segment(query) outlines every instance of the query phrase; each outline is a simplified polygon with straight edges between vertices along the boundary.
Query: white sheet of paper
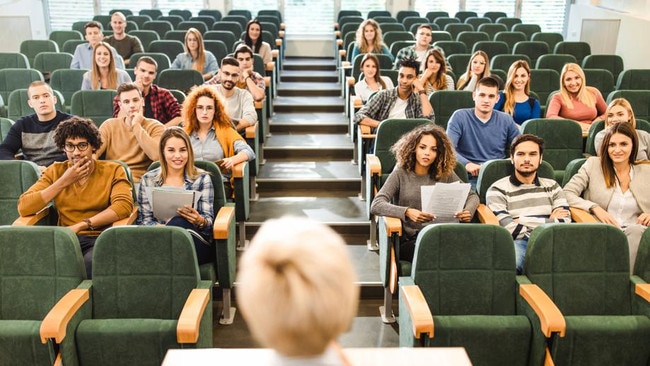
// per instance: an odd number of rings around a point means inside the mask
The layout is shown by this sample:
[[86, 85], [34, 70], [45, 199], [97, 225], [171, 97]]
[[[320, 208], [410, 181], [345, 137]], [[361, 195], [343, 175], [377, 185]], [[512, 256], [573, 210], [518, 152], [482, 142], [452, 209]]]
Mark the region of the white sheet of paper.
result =
[[196, 207], [201, 196], [201, 192], [190, 190], [186, 190], [182, 188], [168, 187], [153, 187], [145, 190], [151, 203], [154, 215], [158, 220], [163, 221], [167, 220], [177, 215], [177, 209], [186, 205], [190, 205], [192, 207]]
[[464, 183], [455, 182], [451, 183], [438, 183], [434, 185], [426, 186], [421, 186], [421, 197], [422, 211], [435, 215], [436, 217], [435, 223], [458, 222], [460, 221], [453, 216], [457, 212], [462, 211], [471, 187], [470, 183]]

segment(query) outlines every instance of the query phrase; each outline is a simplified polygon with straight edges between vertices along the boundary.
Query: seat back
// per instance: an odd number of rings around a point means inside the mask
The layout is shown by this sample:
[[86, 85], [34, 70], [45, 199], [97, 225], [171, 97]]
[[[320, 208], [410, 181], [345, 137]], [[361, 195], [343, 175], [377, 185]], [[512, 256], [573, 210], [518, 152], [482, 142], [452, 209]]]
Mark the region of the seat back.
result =
[[407, 31], [404, 26], [403, 24], [395, 22], [385, 22], [383, 23], [379, 23], [380, 28], [382, 31], [382, 33], [395, 32], [405, 32]]
[[149, 47], [149, 52], [160, 53], [164, 53], [171, 60], [175, 60], [176, 56], [184, 52], [184, 46], [183, 42], [172, 40], [159, 40], [157, 41], [152, 41]]
[[563, 42], [558, 42], [553, 50], [553, 53], [560, 54], [571, 54], [575, 56], [577, 60], [578, 64], [582, 64], [584, 58], [591, 54], [591, 49], [589, 43], [581, 41], [561, 41]]
[[178, 16], [182, 18], [184, 20], [188, 20], [192, 17], [192, 13], [190, 10], [184, 9], [173, 9], [168, 12], [169, 16]]
[[[440, 41], [453, 41], [453, 39], [450, 33], [445, 31], [439, 30], [436, 30], [432, 31], [432, 40], [433, 42]], [[415, 32], [411, 32], [414, 33], [415, 35]]]
[[579, 170], [586, 161], [586, 158], [579, 158], [573, 160], [567, 164], [565, 171], [564, 177], [561, 185], [562, 185], [563, 188]]
[[483, 24], [492, 24], [492, 22], [490, 18], [482, 17], [477, 17], [479, 16], [475, 17], [468, 17], [464, 22], [473, 26], [474, 30], [478, 31], [478, 27]]
[[42, 52], [37, 54], [34, 60], [33, 68], [39, 71], [43, 74], [51, 74], [54, 70], [63, 69], [69, 69], [71, 63], [73, 59], [73, 55], [68, 53], [62, 52]]
[[598, 133], [604, 129], [605, 124], [603, 120], [599, 120], [592, 123], [589, 129], [585, 145], [585, 153], [595, 157], [598, 153], [595, 148], [595, 137]]
[[228, 16], [233, 15], [242, 16], [248, 20], [246, 21], [250, 21], [252, 18], [252, 14], [250, 10], [244, 9], [231, 9], [227, 14]]
[[512, 53], [516, 53], [512, 52], [516, 43], [527, 40], [525, 33], [521, 32], [506, 31], [504, 32], [497, 32], [494, 37], [494, 41], [502, 41], [507, 43]]
[[[8, 100], [8, 118], [16, 121], [23, 116], [34, 114], [34, 109], [31, 108], [28, 103], [28, 89], [16, 89], [10, 93]], [[54, 90], [54, 94], [57, 98], [57, 101], [55, 105], [55, 109], [61, 111], [65, 111], [65, 108], [63, 104], [64, 99], [60, 92]]]
[[435, 112], [435, 123], [440, 126], [446, 129], [448, 121], [453, 113], [458, 109], [463, 108], [474, 107], [474, 102], [471, 91], [459, 90], [441, 90], [439, 91], [435, 91], [430, 97], [430, 102]]
[[160, 40], [160, 37], [156, 31], [143, 29], [142, 30], [132, 31], [128, 34], [138, 38], [142, 44], [143, 51], [148, 51], [150, 43], [156, 40]]
[[448, 24], [461, 23], [462, 23], [459, 18], [453, 17], [436, 17], [432, 22], [440, 27], [441, 30], [445, 30], [445, 28]]
[[650, 90], [616, 90], [609, 94], [607, 98], [607, 103], [616, 98], [623, 98], [627, 99], [630, 103], [637, 119], [650, 120]]
[[17, 209], [17, 204], [19, 196], [29, 189], [39, 178], [41, 174], [40, 170], [36, 164], [30, 161], [22, 160], [6, 160], [0, 162], [0, 171], [4, 172], [0, 176], [0, 205], [0, 225], [11, 225], [19, 216]]
[[[515, 171], [511, 160], [506, 158], [507, 159], [498, 159], [490, 160], [481, 165], [476, 187], [481, 203], [486, 203], [486, 194], [491, 185], [498, 180], [504, 177], [510, 176]], [[554, 179], [554, 171], [551, 165], [543, 160], [537, 172], [538, 176], [542, 178]]]
[[483, 16], [489, 18], [494, 23], [496, 23], [497, 19], [500, 18], [507, 18], [507, 14], [505, 12], [497, 11], [486, 11]]
[[472, 11], [459, 11], [455, 13], [454, 17], [455, 17], [461, 20], [461, 22], [466, 22], [467, 19], [473, 17], [477, 17], [478, 15], [476, 12]]
[[177, 319], [191, 290], [197, 287], [199, 280], [199, 272], [193, 242], [188, 232], [182, 228], [167, 226], [148, 227], [125, 226], [110, 228], [101, 233], [94, 246], [93, 267], [93, 318], [98, 319], [140, 318], [159, 319]]
[[433, 44], [434, 47], [437, 47], [443, 50], [446, 57], [450, 56], [454, 54], [468, 54], [468, 49], [465, 43], [458, 41], [435, 41]]
[[74, 54], [76, 49], [78, 45], [83, 44], [88, 42], [85, 40], [71, 39], [73, 40], [68, 40], [64, 42], [63, 49], [60, 51], [71, 54]]
[[414, 35], [409, 32], [405, 31], [391, 31], [393, 32], [388, 32], [383, 35], [383, 39], [385, 44], [386, 44], [389, 49], [394, 42], [399, 41], [415, 41]]
[[557, 71], [548, 69], [532, 69], [530, 76], [530, 89], [538, 95], [540, 104], [545, 105], [549, 95], [560, 88], [560, 75]]
[[590, 86], [594, 87], [600, 91], [602, 95], [609, 95], [615, 88], [615, 80], [611, 72], [605, 69], [583, 69], [585, 74], [586, 84]]
[[369, 19], [375, 19], [378, 17], [390, 17], [393, 15], [389, 12], [391, 11], [383, 10], [372, 10], [368, 12], [367, 17]]
[[430, 22], [428, 19], [424, 17], [414, 16], [410, 16], [403, 19], [402, 23], [404, 26], [406, 30], [411, 31], [411, 30], [414, 25], [418, 25], [416, 27], [422, 24], [426, 24]]
[[148, 21], [152, 21], [153, 19], [151, 16], [147, 15], [127, 15], [126, 17], [127, 21], [130, 21], [135, 23], [138, 27], [138, 29], [142, 27], [144, 23]]
[[185, 92], [190, 90], [194, 86], [203, 84], [203, 77], [199, 71], [191, 69], [186, 70], [170, 69], [161, 71], [158, 77], [159, 86], [169, 89], [177, 89]]
[[184, 42], [185, 36], [187, 32], [186, 30], [173, 30], [165, 33], [164, 40], [178, 41], [182, 43]]
[[[437, 315], [516, 315], [516, 279], [514, 246], [510, 233], [502, 227], [493, 225], [439, 224], [426, 226], [418, 235], [411, 273], [414, 283], [419, 286], [429, 307]], [[468, 294], [472, 294], [472, 301], [468, 301]]]
[[0, 312], [0, 320], [42, 320], [45, 316], [62, 296], [79, 285], [85, 278], [85, 271], [79, 243], [75, 234], [67, 228], [52, 226], [33, 226], [29, 227], [19, 226], [1, 226], [0, 231], [0, 285], [2, 294]]
[[192, 21], [186, 20], [188, 21], [183, 21], [178, 24], [175, 28], [175, 30], [184, 30], [186, 31], [190, 29], [190, 28], [194, 28], [198, 30], [201, 34], [204, 34], [209, 29], [205, 23], [201, 21]]
[[233, 49], [233, 46], [237, 40], [237, 37], [232, 32], [228, 31], [217, 31], [213, 30], [205, 33], [204, 36], [204, 41], [213, 40], [218, 40], [223, 42], [226, 46], [227, 50]]
[[19, 89], [28, 88], [32, 81], [44, 81], [43, 75], [38, 71], [34, 69], [20, 69], [9, 68], [0, 70], [0, 97], [6, 102], [12, 90]]
[[575, 121], [566, 119], [548, 119], [540, 118], [538, 119], [531, 119], [523, 123], [521, 128], [523, 133], [529, 133], [543, 138], [545, 143], [543, 159], [548, 162], [553, 166], [558, 183], [562, 182], [563, 172], [570, 161], [574, 159], [581, 158], [583, 150], [582, 143], [582, 129]]
[[245, 30], [248, 22], [248, 20], [245, 16], [239, 15], [227, 15], [222, 18], [223, 22], [227, 21], [231, 22], [235, 22], [237, 23], [241, 26], [242, 30]]
[[161, 16], [163, 16], [163, 14], [161, 10], [157, 9], [142, 9], [137, 13], [140, 15], [147, 15], [151, 17], [154, 20], [158, 19]]
[[449, 17], [449, 13], [445, 11], [429, 11], [425, 16], [430, 22], [434, 22], [437, 18], [444, 17]]
[[70, 107], [72, 100], [72, 95], [76, 92], [80, 90], [83, 76], [88, 70], [74, 69], [57, 69], [59, 70], [54, 70], [50, 76], [50, 86], [55, 90], [59, 91], [62, 95], [64, 100], [58, 102], [62, 102], [66, 107]]
[[650, 231], [646, 230], [642, 236], [639, 246], [633, 272], [634, 275], [638, 276], [646, 282], [650, 282]]
[[20, 52], [28, 58], [30, 66], [32, 64], [35, 57], [38, 53], [43, 52], [59, 52], [59, 48], [56, 42], [49, 40], [30, 40], [32, 39], [21, 42], [20, 48]]
[[204, 46], [206, 51], [210, 51], [215, 57], [218, 64], [220, 65], [222, 59], [228, 55], [228, 49], [226, 45], [223, 41], [217, 40], [204, 40]]
[[566, 63], [575, 63], [577, 62], [576, 58], [572, 55], [568, 54], [544, 54], [539, 57], [534, 67], [537, 69], [548, 69], [557, 71], [560, 75], [562, 69]]
[[490, 59], [498, 55], [509, 54], [509, 46], [505, 42], [499, 41], [479, 41], [474, 44], [471, 52], [474, 53], [478, 51], [482, 51], [486, 53]]
[[[464, 31], [457, 34], [456, 40], [462, 42], [467, 46], [467, 50], [472, 50], [476, 43], [489, 40], [487, 33], [476, 31]], [[490, 54], [487, 55], [490, 56]], [[507, 51], [507, 46], [506, 49]]]
[[534, 41], [523, 41], [515, 43], [513, 50], [513, 54], [523, 54], [527, 55], [531, 59], [532, 65], [536, 65], [537, 59], [541, 56], [549, 53], [548, 45], [546, 42]]
[[0, 117], [0, 140], [4, 140], [6, 137], [11, 127], [13, 126], [14, 122], [13, 120], [8, 118]]
[[98, 127], [105, 121], [113, 116], [113, 99], [117, 94], [116, 90], [79, 90], [72, 95], [71, 102], [71, 114], [91, 119]]
[[170, 58], [164, 53], [158, 52], [147, 52], [143, 53], [135, 53], [131, 56], [130, 61], [131, 65], [135, 67], [139, 59], [144, 56], [148, 56], [155, 60], [157, 64], [157, 72], [158, 74], [156, 80], [162, 71], [170, 68], [171, 64]]
[[535, 33], [541, 32], [541, 27], [537, 24], [528, 24], [521, 23], [517, 24], [514, 24], [511, 29], [513, 31], [519, 31], [525, 33], [528, 40], [532, 40], [532, 35]]
[[496, 23], [506, 25], [508, 28], [508, 30], [512, 30], [513, 26], [517, 24], [521, 24], [522, 22], [523, 21], [519, 18], [511, 17], [500, 17], [502, 18], [497, 18]]
[[30, 64], [26, 56], [21, 53], [17, 52], [0, 52], [0, 69], [11, 68], [21, 68], [26, 69], [30, 68]]
[[454, 40], [457, 40], [458, 35], [462, 32], [466, 32], [466, 31], [470, 32], [474, 31], [474, 27], [469, 24], [463, 23], [450, 23], [441, 28], [444, 29], [442, 30], [449, 32]]
[[420, 17], [420, 13], [418, 11], [412, 10], [401, 10], [397, 12], [396, 17], [397, 21], [401, 23], [403, 23], [404, 19], [408, 17]]
[[549, 50], [554, 50], [557, 43], [564, 41], [564, 37], [561, 33], [549, 32], [538, 32], [533, 34], [530, 40], [535, 41], [542, 41], [547, 43], [549, 47]]
[[214, 9], [203, 9], [198, 12], [198, 16], [211, 16], [215, 21], [219, 21], [221, 20], [223, 16], [220, 10]]
[[472, 54], [466, 53], [464, 54], [455, 54], [447, 56], [447, 64], [451, 67], [451, 71], [460, 75], [465, 72], [466, 69]]
[[244, 28], [242, 27], [240, 23], [234, 21], [230, 21], [222, 20], [221, 21], [215, 22], [213, 25], [211, 30], [217, 30], [228, 31], [232, 32], [235, 36], [239, 37], [242, 33]]
[[500, 32], [504, 32], [508, 31], [508, 29], [505, 24], [486, 23], [478, 26], [477, 30], [488, 34], [489, 40], [494, 40], [496, 34]]
[[610, 54], [601, 54], [597, 55], [588, 55], [583, 59], [582, 66], [583, 69], [605, 69], [611, 72], [613, 76], [614, 80], [617, 80], [619, 75], [624, 69], [624, 63], [622, 57], [618, 55]]
[[144, 30], [149, 30], [153, 31], [157, 33], [160, 39], [164, 38], [165, 33], [174, 29], [174, 25], [170, 21], [164, 20], [160, 20], [161, 19], [150, 21], [144, 23], [141, 29]]
[[196, 21], [201, 22], [205, 25], [207, 30], [210, 30], [212, 26], [216, 21], [217, 20], [213, 17], [208, 15], [202, 15], [198, 16], [195, 16], [191, 17], [189, 21]]
[[628, 69], [622, 71], [619, 75], [617, 81], [616, 90], [647, 90], [650, 83], [650, 69]]
[[529, 240], [523, 270], [524, 274], [547, 294], [558, 307], [564, 316], [581, 315], [631, 315], [630, 292], [630, 275], [628, 245], [625, 234], [613, 225], [573, 223], [569, 225], [563, 224], [544, 224], [533, 231]]
[[497, 70], [501, 70], [507, 73], [510, 66], [515, 62], [519, 60], [525, 60], [530, 66], [531, 62], [530, 59], [527, 55], [519, 54], [500, 54], [490, 58], [490, 71]]

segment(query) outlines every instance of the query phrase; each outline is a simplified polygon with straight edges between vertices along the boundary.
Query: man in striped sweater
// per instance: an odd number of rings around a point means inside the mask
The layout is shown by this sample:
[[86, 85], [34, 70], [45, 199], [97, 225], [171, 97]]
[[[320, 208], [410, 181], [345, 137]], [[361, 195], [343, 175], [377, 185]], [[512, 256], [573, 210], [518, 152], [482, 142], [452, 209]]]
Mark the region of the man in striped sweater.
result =
[[511, 145], [511, 154], [510, 158], [514, 168], [513, 174], [497, 181], [487, 190], [486, 201], [488, 207], [497, 217], [501, 226], [505, 227], [512, 235], [515, 245], [517, 273], [521, 273], [523, 266], [528, 239], [532, 230], [541, 224], [557, 222], [571, 222], [569, 206], [562, 190], [555, 180], [538, 177], [537, 171], [542, 161], [544, 145], [543, 139], [531, 134], [523, 134], [515, 138]]

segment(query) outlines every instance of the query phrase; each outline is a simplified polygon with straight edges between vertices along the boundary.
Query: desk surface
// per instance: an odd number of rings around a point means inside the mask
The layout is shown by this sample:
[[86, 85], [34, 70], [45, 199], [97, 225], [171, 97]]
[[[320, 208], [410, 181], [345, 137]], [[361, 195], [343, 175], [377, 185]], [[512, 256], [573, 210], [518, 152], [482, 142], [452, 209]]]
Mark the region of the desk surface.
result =
[[[348, 348], [343, 350], [353, 365], [394, 366], [405, 365], [412, 366], [425, 365], [448, 366], [472, 366], [464, 348]], [[267, 365], [273, 354], [270, 349], [214, 349], [173, 349], [168, 351], [164, 360], [162, 366], [192, 365], [194, 366], [224, 364], [243, 365]]]

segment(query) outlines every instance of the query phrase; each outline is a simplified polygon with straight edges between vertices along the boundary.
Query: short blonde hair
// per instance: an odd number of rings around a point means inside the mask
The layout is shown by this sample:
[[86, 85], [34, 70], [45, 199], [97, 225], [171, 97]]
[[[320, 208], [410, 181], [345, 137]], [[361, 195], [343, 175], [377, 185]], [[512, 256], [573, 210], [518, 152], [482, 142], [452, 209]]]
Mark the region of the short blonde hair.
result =
[[241, 259], [237, 290], [238, 304], [254, 337], [265, 347], [269, 347], [286, 356], [316, 356], [322, 354], [333, 340], [349, 329], [357, 310], [359, 291], [356, 281], [356, 276], [343, 240], [339, 235], [326, 225], [304, 218], [286, 218], [268, 220], [261, 227]]

